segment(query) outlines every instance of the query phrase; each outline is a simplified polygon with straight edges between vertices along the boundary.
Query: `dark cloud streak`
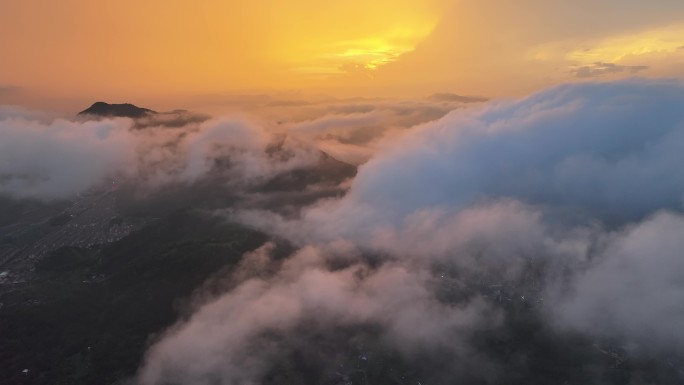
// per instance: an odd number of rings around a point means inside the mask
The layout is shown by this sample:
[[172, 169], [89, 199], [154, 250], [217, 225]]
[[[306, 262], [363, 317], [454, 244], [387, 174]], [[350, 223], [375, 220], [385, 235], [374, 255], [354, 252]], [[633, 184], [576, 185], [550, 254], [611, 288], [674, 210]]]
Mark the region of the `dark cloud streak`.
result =
[[591, 78], [604, 76], [623, 73], [635, 74], [642, 71], [648, 70], [651, 67], [643, 65], [633, 66], [621, 65], [613, 63], [597, 62], [591, 65], [580, 67], [572, 71], [577, 78]]

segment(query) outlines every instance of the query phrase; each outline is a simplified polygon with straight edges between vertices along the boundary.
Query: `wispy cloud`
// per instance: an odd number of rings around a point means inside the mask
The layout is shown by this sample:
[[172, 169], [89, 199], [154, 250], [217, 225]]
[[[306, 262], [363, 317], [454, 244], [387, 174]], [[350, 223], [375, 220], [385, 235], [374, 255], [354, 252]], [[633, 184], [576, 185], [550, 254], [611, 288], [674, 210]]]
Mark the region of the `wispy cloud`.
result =
[[632, 66], [626, 65], [621, 65], [613, 63], [597, 62], [590, 65], [580, 67], [572, 70], [576, 77], [581, 78], [589, 78], [624, 73], [634, 74], [641, 71], [647, 70], [651, 67], [643, 65]]
[[0, 83], [0, 96], [9, 95], [15, 94], [20, 92], [21, 88], [17, 86], [9, 85], [1, 85]]

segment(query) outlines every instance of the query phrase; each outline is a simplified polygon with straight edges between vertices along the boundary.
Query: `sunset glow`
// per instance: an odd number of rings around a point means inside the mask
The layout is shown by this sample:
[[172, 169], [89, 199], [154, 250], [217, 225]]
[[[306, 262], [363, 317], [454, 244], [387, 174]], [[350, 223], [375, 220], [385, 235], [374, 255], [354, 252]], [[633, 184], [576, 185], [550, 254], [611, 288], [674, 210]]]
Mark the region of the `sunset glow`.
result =
[[[9, 1], [0, 15], [0, 48], [9, 58], [0, 62], [0, 101], [62, 108], [79, 104], [84, 93], [104, 98], [135, 98], [171, 106], [193, 98], [215, 95], [294, 91], [351, 97], [362, 93], [376, 96], [428, 94], [448, 90], [464, 94], [519, 95], [539, 87], [586, 77], [655, 76], [684, 77], [682, 25], [676, 18], [678, 3], [667, 0], [660, 9], [638, 6], [641, 12], [612, 14], [616, 21], [609, 23], [593, 15], [578, 13], [573, 7], [530, 0], [526, 6], [492, 0], [475, 3], [452, 0], [350, 1], [324, 4], [310, 0], [248, 2], [203, 0], [194, 3], [154, 0], [98, 3], [82, 0], [67, 0], [58, 4], [44, 0]], [[570, 25], [580, 25], [579, 33], [569, 34]], [[609, 6], [597, 3], [597, 12]]]
[[375, 70], [411, 51], [433, 30], [445, 8], [441, 1], [378, 1], [371, 4], [358, 0], [323, 5], [308, 0], [249, 2], [226, 2], [203, 0], [195, 3], [190, 10], [185, 1], [121, 1], [114, 3], [96, 3], [80, 0], [70, 0], [57, 6], [49, 1], [10, 2], [0, 16], [0, 48], [13, 51], [12, 60], [0, 62], [0, 84], [10, 83], [43, 94], [49, 94], [68, 85], [72, 91], [117, 95], [136, 93], [141, 95], [226, 92], [244, 90], [327, 87], [346, 82], [345, 75], [367, 77], [364, 72]]
[[0, 0], [0, 385], [678, 385], [684, 385], [684, 21], [683, 0]]

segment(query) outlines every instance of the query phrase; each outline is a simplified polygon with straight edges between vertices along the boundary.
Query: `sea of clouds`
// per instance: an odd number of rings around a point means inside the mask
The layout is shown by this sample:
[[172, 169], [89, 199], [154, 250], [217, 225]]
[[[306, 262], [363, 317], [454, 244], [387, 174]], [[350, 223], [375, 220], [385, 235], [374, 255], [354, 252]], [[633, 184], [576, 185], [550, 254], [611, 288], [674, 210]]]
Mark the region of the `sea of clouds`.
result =
[[[125, 175], [159, 183], [176, 179], [191, 181], [208, 173], [219, 154], [231, 156], [236, 181], [264, 178], [317, 162], [320, 139], [364, 147], [364, 160], [344, 197], [326, 199], [302, 208], [295, 216], [231, 206], [216, 214], [263, 231], [296, 247], [288, 257], [279, 256], [273, 242], [247, 255], [223, 282], [224, 292], [197, 300], [193, 312], [161, 335], [149, 349], [136, 381], [140, 383], [260, 384], [278, 361], [296, 352], [333, 373], [342, 354], [359, 335], [410, 362], [434, 365], [433, 382], [480, 381], [499, 383], [509, 376], [505, 365], [474, 339], [475, 335], [500, 333], [508, 327], [510, 305], [502, 306], [501, 300], [523, 302], [541, 322], [540, 330], [558, 337], [577, 334], [593, 341], [609, 341], [635, 357], [684, 354], [684, 217], [681, 212], [684, 199], [684, 84], [676, 81], [634, 79], [616, 82], [571, 84], [551, 88], [519, 100], [499, 100], [447, 111], [405, 125], [381, 108], [355, 108], [285, 125], [293, 155], [282, 163], [267, 155], [273, 134], [246, 120], [213, 119], [187, 127], [132, 130], [130, 119], [94, 121], [45, 120], [25, 112], [4, 113], [0, 121], [0, 191], [18, 196], [64, 197], [94, 185], [109, 175]], [[365, 138], [360, 134], [365, 126], [375, 133]]]

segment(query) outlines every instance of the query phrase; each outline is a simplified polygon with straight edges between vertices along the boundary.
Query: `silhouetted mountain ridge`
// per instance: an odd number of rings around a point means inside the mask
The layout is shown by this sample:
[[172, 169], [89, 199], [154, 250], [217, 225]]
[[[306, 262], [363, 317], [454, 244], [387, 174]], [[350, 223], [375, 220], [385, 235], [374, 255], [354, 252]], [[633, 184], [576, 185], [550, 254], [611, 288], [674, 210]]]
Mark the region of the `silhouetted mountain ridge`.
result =
[[157, 114], [157, 112], [150, 109], [139, 107], [129, 103], [117, 104], [111, 104], [99, 101], [82, 111], [77, 115], [93, 115], [107, 117], [118, 117], [141, 118], [150, 115]]

